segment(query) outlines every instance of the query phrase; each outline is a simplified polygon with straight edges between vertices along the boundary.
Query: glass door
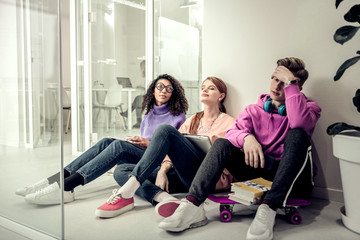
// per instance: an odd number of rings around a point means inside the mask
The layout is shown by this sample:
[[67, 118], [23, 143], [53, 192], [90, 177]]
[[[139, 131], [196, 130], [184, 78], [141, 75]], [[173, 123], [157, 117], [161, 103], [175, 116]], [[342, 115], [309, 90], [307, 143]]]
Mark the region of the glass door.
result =
[[[0, 70], [0, 117], [1, 121], [0, 140], [0, 168], [2, 172], [0, 179], [1, 200], [0, 217], [1, 221], [6, 219], [27, 227], [17, 226], [13, 229], [22, 230], [27, 233], [26, 229], [31, 228], [31, 232], [38, 231], [57, 238], [63, 238], [63, 205], [57, 205], [42, 207], [30, 203], [24, 199], [26, 193], [23, 188], [48, 177], [60, 171], [62, 162], [62, 142], [61, 111], [60, 46], [59, 42], [60, 36], [59, 24], [60, 18], [59, 1], [37, 0], [19, 1], [0, 1], [0, 15], [2, 20], [0, 24], [0, 43], [1, 53], [0, 60], [3, 66]], [[15, 223], [7, 225], [13, 227]], [[60, 192], [57, 197], [61, 198]]]
[[[90, 58], [89, 80], [91, 84], [90, 88], [92, 89], [90, 93], [92, 101], [91, 111], [92, 115], [91, 129], [93, 138], [92, 143], [98, 142], [96, 141], [103, 136], [100, 135], [113, 135], [118, 125], [116, 120], [123, 120], [119, 114], [114, 114], [122, 107], [121, 102], [122, 100], [121, 91], [111, 91], [116, 88], [115, 81], [115, 71], [118, 64], [115, 58], [115, 3], [112, 1], [90, 0], [90, 4], [89, 45], [89, 60]], [[109, 96], [112, 98], [109, 102]], [[117, 121], [124, 124], [124, 122]]]
[[180, 81], [184, 88], [187, 99], [189, 103], [189, 109], [186, 115], [190, 116], [201, 110], [201, 105], [199, 99], [199, 93], [200, 85], [202, 81], [201, 60], [202, 51], [201, 46], [203, 5], [202, 0], [176, 0], [172, 1], [156, 0], [154, 7], [154, 70], [155, 76], [161, 74], [167, 73], [173, 76]]
[[[107, 136], [119, 138], [123, 138], [127, 135], [139, 134], [139, 128], [142, 117], [141, 112], [142, 97], [145, 87], [145, 1], [102, 1], [92, 0], [92, 12], [91, 17], [96, 12], [96, 20], [91, 23], [91, 57], [91, 71], [92, 93], [92, 137], [101, 138]], [[93, 144], [98, 139], [94, 139]]]
[[[187, 115], [192, 115], [201, 109], [199, 98], [199, 87], [202, 80], [201, 66], [202, 6], [202, 0], [183, 1], [179, 0], [170, 1], [154, 0], [78, 0], [74, 12], [76, 21], [75, 25], [76, 41], [76, 62], [76, 73], [72, 78], [72, 89], [76, 89], [77, 96], [71, 96], [75, 101], [77, 108], [73, 114], [73, 126], [76, 126], [73, 137], [73, 153], [81, 153], [103, 137], [113, 137], [122, 138], [127, 135], [139, 134], [139, 126], [142, 118], [141, 113], [142, 96], [146, 88], [146, 82], [150, 82], [156, 76], [166, 73], [171, 74], [184, 85], [190, 108]], [[149, 73], [146, 79], [145, 68]]]
[[77, 118], [75, 123], [77, 127], [73, 141], [77, 141], [75, 152], [82, 152], [103, 137], [111, 137], [122, 138], [128, 135], [138, 135], [140, 131], [142, 95], [144, 94], [145, 82], [145, 0], [126, 1], [122, 0], [107, 1], [101, 0], [91, 0], [87, 1], [76, 1], [76, 34], [77, 62], [76, 77], [77, 81], [72, 81], [73, 88], [77, 90]]

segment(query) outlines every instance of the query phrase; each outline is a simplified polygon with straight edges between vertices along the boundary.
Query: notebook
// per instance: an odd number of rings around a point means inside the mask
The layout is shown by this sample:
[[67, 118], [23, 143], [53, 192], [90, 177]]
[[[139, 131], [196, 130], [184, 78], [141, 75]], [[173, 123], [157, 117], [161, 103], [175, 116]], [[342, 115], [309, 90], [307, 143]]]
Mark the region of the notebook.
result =
[[132, 88], [132, 84], [130, 80], [130, 78], [126, 77], [117, 77], [117, 81], [120, 86], [121, 84], [123, 88]]
[[206, 154], [210, 148], [212, 144], [209, 137], [207, 136], [202, 135], [184, 134], [185, 139], [186, 138], [196, 147], [204, 154]]

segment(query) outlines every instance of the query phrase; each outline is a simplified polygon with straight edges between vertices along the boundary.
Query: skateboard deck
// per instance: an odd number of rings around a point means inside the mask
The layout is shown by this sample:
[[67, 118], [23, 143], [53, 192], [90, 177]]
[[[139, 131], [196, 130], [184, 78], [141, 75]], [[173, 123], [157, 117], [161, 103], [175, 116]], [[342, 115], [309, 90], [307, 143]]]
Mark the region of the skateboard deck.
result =
[[[289, 222], [295, 225], [301, 224], [302, 220], [302, 215], [298, 212], [297, 208], [301, 206], [307, 206], [311, 204], [308, 200], [293, 198], [288, 198], [287, 202], [285, 207], [281, 208], [284, 210], [285, 214], [286, 217]], [[220, 204], [220, 209], [219, 207], [220, 213], [220, 220], [223, 222], [230, 222], [232, 217], [233, 209], [234, 205], [237, 204], [242, 204], [240, 203], [229, 199], [227, 195], [223, 195], [219, 196], [211, 194], [207, 197], [212, 201]]]

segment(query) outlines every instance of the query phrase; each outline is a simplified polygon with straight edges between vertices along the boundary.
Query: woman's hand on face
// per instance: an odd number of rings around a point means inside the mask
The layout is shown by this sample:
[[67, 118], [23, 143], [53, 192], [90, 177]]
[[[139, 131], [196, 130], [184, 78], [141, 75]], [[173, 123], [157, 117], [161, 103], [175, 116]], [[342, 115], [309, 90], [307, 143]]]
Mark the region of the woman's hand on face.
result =
[[265, 160], [261, 145], [259, 143], [255, 137], [253, 135], [249, 134], [244, 138], [244, 142], [243, 149], [245, 156], [245, 163], [250, 166], [256, 168], [260, 167], [263, 168], [265, 167]]
[[138, 136], [132, 136], [134, 137], [130, 137], [126, 138], [126, 141], [128, 141], [134, 144], [139, 145], [145, 147], [147, 147], [148, 146], [150, 141], [148, 139]]
[[156, 181], [155, 180], [155, 185], [162, 189], [163, 190], [167, 192], [169, 192], [169, 181], [167, 176], [165, 172], [161, 171], [160, 170], [157, 174]]

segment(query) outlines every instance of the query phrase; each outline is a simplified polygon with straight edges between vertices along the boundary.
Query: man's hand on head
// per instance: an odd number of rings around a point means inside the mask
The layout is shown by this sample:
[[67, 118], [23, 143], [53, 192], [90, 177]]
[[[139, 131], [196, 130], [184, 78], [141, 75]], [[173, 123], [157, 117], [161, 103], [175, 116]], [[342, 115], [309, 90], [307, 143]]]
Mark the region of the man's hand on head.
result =
[[293, 80], [298, 79], [298, 78], [294, 76], [292, 72], [287, 68], [283, 66], [278, 66], [273, 74], [279, 81], [286, 83], [289, 81]]

